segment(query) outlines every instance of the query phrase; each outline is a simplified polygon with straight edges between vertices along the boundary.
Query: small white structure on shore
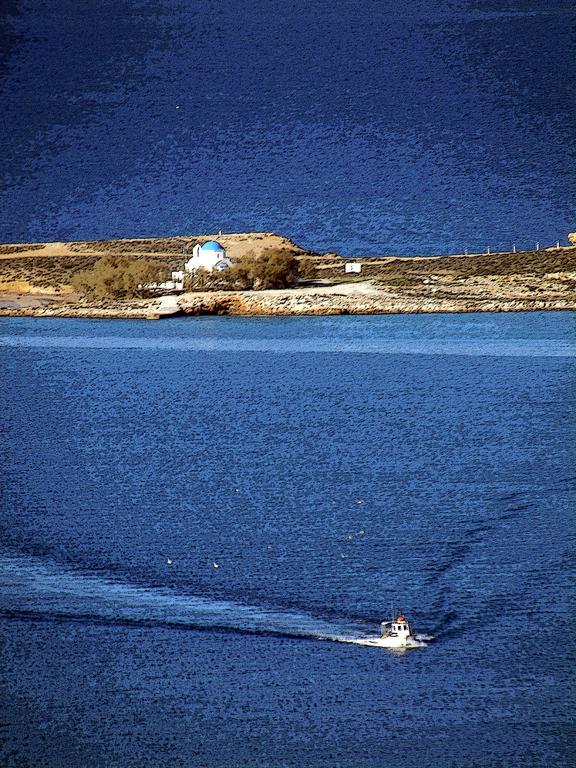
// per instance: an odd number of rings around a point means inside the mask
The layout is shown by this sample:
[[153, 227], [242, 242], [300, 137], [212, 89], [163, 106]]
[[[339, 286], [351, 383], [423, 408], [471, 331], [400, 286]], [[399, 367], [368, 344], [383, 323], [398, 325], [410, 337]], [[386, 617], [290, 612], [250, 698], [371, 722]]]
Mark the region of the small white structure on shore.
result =
[[225, 270], [231, 267], [232, 262], [227, 256], [225, 250], [221, 244], [213, 240], [200, 244], [196, 244], [193, 249], [192, 257], [185, 263], [183, 269], [172, 271], [170, 279], [160, 283], [152, 283], [145, 286], [146, 288], [156, 291], [183, 291], [185, 287], [185, 279], [187, 275], [193, 274], [199, 269], [204, 269], [209, 272]]
[[231, 260], [227, 257], [226, 252], [222, 245], [216, 241], [211, 240], [201, 244], [196, 244], [193, 249], [193, 256], [184, 264], [184, 272], [191, 274], [199, 269], [204, 269], [210, 272], [223, 270], [231, 267]]
[[346, 262], [345, 265], [345, 273], [361, 273], [362, 266], [360, 263], [356, 262]]
[[155, 291], [173, 290], [178, 291], [182, 291], [184, 287], [183, 279], [174, 278], [174, 275], [181, 274], [172, 272], [172, 279], [164, 281], [160, 283], [151, 283], [144, 285], [140, 285], [139, 288], [144, 288]]

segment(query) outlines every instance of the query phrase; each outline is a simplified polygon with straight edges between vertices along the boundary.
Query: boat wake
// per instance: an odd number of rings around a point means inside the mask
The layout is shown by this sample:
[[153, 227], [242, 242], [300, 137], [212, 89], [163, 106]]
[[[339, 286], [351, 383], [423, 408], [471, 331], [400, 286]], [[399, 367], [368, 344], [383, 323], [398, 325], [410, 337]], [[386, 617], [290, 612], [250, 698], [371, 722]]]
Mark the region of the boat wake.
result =
[[347, 643], [358, 643], [370, 630], [371, 625], [367, 623], [323, 619], [304, 612], [246, 604], [232, 600], [223, 600], [183, 593], [167, 587], [154, 587], [115, 581], [113, 579], [64, 568], [54, 564], [22, 556], [0, 555], [0, 615], [11, 617], [79, 621], [89, 623], [103, 623], [200, 630], [213, 629], [240, 633], [263, 634]]

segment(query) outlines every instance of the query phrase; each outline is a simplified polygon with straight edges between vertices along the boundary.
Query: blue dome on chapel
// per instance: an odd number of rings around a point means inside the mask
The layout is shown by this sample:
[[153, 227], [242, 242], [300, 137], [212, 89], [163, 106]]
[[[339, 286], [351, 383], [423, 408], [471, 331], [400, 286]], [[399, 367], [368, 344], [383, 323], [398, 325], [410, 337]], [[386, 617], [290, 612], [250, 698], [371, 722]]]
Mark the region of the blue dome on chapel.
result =
[[208, 241], [201, 246], [201, 250], [206, 251], [213, 251], [224, 252], [224, 248], [216, 241]]

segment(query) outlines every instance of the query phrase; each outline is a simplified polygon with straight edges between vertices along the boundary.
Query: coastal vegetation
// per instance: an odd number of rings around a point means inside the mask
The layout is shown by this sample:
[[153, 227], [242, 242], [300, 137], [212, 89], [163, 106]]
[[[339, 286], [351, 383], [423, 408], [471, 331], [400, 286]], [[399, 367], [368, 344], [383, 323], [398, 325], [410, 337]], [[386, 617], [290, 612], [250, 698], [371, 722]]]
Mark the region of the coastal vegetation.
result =
[[[502, 311], [576, 308], [576, 245], [514, 252], [416, 257], [357, 257], [361, 274], [344, 273], [345, 258], [333, 253], [313, 253], [283, 237], [269, 232], [218, 235], [233, 266], [222, 271], [206, 272], [199, 270], [185, 281], [186, 296], [163, 297], [175, 300], [160, 302], [167, 312], [168, 305], [193, 313], [262, 314], [336, 314], [340, 313]], [[181, 271], [195, 244], [205, 242], [206, 236], [199, 237], [0, 245], [0, 314], [57, 314], [94, 316], [104, 312], [116, 317], [129, 310], [140, 317], [159, 314], [152, 306], [160, 301], [160, 293], [171, 293], [170, 287], [158, 291], [145, 287], [168, 280], [172, 271]]]
[[104, 299], [110, 298], [117, 299], [143, 297], [150, 295], [149, 285], [161, 281], [163, 273], [163, 266], [157, 262], [151, 261], [128, 259], [118, 255], [109, 254], [97, 260], [92, 269], [79, 272], [72, 277], [72, 286], [78, 293], [89, 298]]
[[292, 253], [273, 249], [269, 249], [258, 256], [251, 254], [244, 257], [232, 265], [230, 269], [210, 272], [204, 269], [200, 269], [185, 279], [185, 288], [189, 290], [263, 290], [288, 288], [294, 286], [298, 281], [302, 272], [310, 276], [311, 268], [309, 263], [302, 264]]
[[[270, 248], [259, 255], [248, 254], [226, 270], [209, 272], [205, 269], [199, 269], [185, 278], [185, 289], [195, 291], [265, 290], [289, 288], [296, 285], [301, 275], [308, 278], [315, 274], [315, 267], [309, 259], [301, 262], [291, 253]], [[162, 262], [139, 259], [128, 259], [117, 253], [109, 253], [96, 261], [91, 269], [80, 271], [71, 276], [71, 287], [83, 297], [98, 299], [118, 299], [150, 296], [157, 285], [166, 279], [166, 271]]]
[[[0, 292], [69, 294], [72, 290], [73, 277], [80, 272], [90, 271], [101, 257], [112, 255], [127, 260], [154, 262], [163, 266], [163, 281], [175, 270], [181, 270], [196, 243], [203, 242], [207, 237], [192, 237], [144, 238], [132, 239], [60, 242], [21, 244], [0, 244]], [[246, 258], [251, 259], [272, 251], [287, 254], [299, 260], [317, 261], [324, 257], [305, 250], [286, 238], [272, 233], [242, 233], [238, 234], [217, 235], [235, 264]], [[308, 277], [309, 271], [305, 268], [302, 277]]]

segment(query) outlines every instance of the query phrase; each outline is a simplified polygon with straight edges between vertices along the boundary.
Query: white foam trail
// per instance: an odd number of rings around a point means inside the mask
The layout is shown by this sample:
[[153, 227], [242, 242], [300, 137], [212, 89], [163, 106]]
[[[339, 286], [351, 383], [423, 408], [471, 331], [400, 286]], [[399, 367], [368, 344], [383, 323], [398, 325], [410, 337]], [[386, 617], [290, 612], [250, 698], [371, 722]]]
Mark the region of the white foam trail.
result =
[[115, 581], [95, 575], [78, 572], [30, 558], [0, 555], [0, 608], [2, 612], [20, 615], [24, 613], [100, 620], [168, 624], [181, 627], [227, 629], [245, 632], [280, 634], [349, 643], [366, 631], [366, 625], [356, 625], [343, 622], [323, 620], [305, 613], [257, 606], [230, 600], [221, 600], [179, 593], [167, 587], [150, 587]]

